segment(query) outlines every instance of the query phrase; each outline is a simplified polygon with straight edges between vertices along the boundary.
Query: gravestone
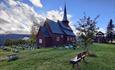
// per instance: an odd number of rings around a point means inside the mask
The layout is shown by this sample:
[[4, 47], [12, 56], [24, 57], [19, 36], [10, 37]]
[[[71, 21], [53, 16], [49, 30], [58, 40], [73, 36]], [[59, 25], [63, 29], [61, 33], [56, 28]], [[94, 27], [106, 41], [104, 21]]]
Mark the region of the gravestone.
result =
[[13, 61], [18, 59], [18, 58], [17, 54], [12, 54], [7, 56], [8, 58], [8, 62]]

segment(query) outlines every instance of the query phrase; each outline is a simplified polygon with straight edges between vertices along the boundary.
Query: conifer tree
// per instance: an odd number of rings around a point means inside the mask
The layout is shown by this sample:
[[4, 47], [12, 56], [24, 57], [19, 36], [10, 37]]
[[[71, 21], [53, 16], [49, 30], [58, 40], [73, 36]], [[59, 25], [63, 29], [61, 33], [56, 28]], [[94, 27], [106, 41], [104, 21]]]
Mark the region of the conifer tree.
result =
[[106, 35], [107, 33], [106, 38], [107, 36], [107, 41], [111, 41], [112, 44], [113, 38], [113, 33], [114, 27], [112, 19], [110, 19], [110, 23], [109, 21], [107, 28], [107, 32]]

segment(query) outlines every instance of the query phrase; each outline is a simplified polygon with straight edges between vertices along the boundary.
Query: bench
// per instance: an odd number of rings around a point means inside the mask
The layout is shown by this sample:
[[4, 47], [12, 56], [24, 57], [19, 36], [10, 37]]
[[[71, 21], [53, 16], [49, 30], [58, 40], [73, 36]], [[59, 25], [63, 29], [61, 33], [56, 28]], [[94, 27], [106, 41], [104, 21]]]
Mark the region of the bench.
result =
[[74, 65], [73, 66], [74, 69], [75, 63], [77, 65], [77, 69], [80, 70], [79, 61], [80, 63], [82, 59], [86, 64], [88, 62], [85, 61], [85, 57], [89, 54], [85, 51], [80, 53], [77, 55], [77, 56], [70, 60], [70, 64]]

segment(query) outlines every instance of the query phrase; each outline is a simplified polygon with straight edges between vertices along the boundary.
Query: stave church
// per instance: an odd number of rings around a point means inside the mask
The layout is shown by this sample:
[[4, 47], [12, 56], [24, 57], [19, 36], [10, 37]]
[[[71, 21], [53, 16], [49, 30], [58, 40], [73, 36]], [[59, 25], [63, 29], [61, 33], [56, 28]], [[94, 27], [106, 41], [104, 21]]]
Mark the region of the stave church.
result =
[[64, 11], [63, 20], [62, 21], [58, 21], [56, 22], [47, 18], [44, 23], [44, 25], [39, 28], [36, 38], [37, 45], [41, 47], [50, 47], [64, 45], [75, 43], [76, 39], [76, 37], [74, 33], [73, 32], [73, 31], [69, 25], [69, 20], [68, 22], [67, 13], [66, 6], [65, 4]]

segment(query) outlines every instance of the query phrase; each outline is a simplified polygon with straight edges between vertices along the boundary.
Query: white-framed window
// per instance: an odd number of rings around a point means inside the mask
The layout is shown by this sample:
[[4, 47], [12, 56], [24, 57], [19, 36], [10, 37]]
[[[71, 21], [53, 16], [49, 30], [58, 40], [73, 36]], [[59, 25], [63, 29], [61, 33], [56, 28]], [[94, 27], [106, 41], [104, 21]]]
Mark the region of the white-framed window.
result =
[[72, 41], [73, 39], [71, 36], [70, 40]]
[[61, 35], [61, 38], [63, 38], [63, 35]]
[[60, 37], [56, 37], [56, 41], [60, 41]]
[[69, 41], [69, 37], [67, 37], [67, 41]]
[[39, 39], [39, 43], [42, 44], [42, 39]]

